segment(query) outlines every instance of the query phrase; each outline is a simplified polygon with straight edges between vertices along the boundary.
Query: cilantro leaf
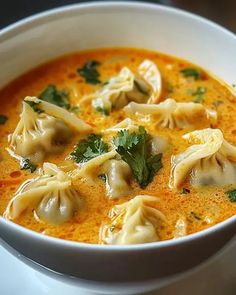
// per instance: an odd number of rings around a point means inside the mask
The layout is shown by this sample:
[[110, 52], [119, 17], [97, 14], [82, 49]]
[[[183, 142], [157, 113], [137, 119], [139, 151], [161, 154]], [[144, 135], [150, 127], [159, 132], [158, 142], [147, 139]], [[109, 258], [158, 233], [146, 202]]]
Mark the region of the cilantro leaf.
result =
[[98, 84], [102, 82], [98, 79], [100, 75], [100, 74], [97, 69], [97, 68], [100, 64], [100, 62], [93, 60], [91, 60], [84, 64], [85, 65], [81, 68], [77, 69], [78, 74], [84, 78], [86, 82], [86, 83], [93, 84]]
[[108, 152], [108, 145], [102, 141], [102, 137], [100, 135], [90, 134], [87, 139], [85, 139], [79, 142], [75, 148], [75, 150], [71, 153], [71, 157], [78, 163], [83, 163], [88, 161], [107, 152]]
[[98, 106], [95, 108], [96, 111], [106, 116], [109, 116], [109, 110], [106, 109], [102, 107]]
[[145, 188], [152, 180], [156, 172], [162, 168], [162, 164], [161, 160], [162, 158], [162, 154], [158, 154], [153, 156], [149, 154], [148, 149], [148, 142], [150, 138], [146, 132], [145, 128], [143, 126], [139, 126], [138, 132], [131, 133], [127, 130], [121, 130], [118, 134], [113, 140], [114, 145], [116, 146], [116, 150], [120, 155], [123, 160], [129, 165], [132, 171], [134, 176], [141, 187], [141, 188]]
[[70, 109], [70, 106], [68, 98], [68, 93], [64, 90], [58, 90], [55, 85], [49, 85], [39, 96], [40, 99], [47, 102], [54, 104], [58, 106], [66, 109]]
[[196, 80], [199, 80], [201, 75], [200, 71], [196, 69], [191, 68], [187, 68], [182, 70], [181, 69], [181, 73], [182, 73], [184, 77], [188, 78], [189, 77], [193, 77], [195, 81]]
[[203, 102], [204, 98], [204, 94], [206, 93], [207, 89], [208, 88], [202, 87], [198, 87], [196, 91], [192, 93], [192, 96], [195, 96], [195, 100], [194, 101], [195, 103], [199, 103]]
[[128, 150], [128, 149], [132, 148], [133, 145], [137, 145], [139, 141], [139, 138], [137, 133], [128, 133], [130, 132], [126, 129], [119, 131], [117, 138], [116, 136], [113, 141], [116, 147], [117, 145], [117, 147], [121, 146]]
[[149, 178], [148, 178], [150, 181], [151, 182], [155, 175], [157, 171], [158, 171], [163, 167], [162, 162], [162, 154], [160, 153], [161, 154], [157, 154], [153, 156], [150, 156], [147, 160], [147, 164], [149, 171]]
[[41, 102], [37, 102], [25, 100], [23, 101], [26, 102], [35, 112], [39, 114], [45, 112], [42, 110], [38, 107], [40, 103]]
[[227, 195], [228, 195], [229, 200], [232, 202], [236, 202], [236, 189], [232, 189], [234, 190], [230, 190], [224, 193]]
[[23, 170], [28, 170], [32, 173], [37, 169], [37, 165], [33, 164], [29, 159], [25, 159], [23, 158], [20, 162], [20, 169]]
[[4, 115], [1, 115], [0, 113], [0, 125], [1, 125], [5, 124], [8, 119], [8, 117]]

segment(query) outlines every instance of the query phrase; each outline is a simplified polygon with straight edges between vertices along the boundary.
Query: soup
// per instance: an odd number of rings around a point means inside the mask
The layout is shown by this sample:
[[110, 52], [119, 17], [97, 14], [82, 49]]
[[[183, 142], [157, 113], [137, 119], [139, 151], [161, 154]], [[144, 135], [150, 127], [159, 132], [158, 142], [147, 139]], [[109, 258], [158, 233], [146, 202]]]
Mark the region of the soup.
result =
[[236, 212], [236, 124], [234, 119], [236, 111], [236, 97], [234, 91], [202, 69], [186, 61], [159, 53], [138, 49], [130, 49], [112, 48], [76, 53], [61, 57], [30, 71], [0, 90], [1, 105], [0, 118], [1, 145], [0, 150], [0, 214], [18, 224], [43, 234], [63, 239], [89, 243], [114, 244], [129, 244], [144, 243], [177, 238], [200, 231], [233, 216]]

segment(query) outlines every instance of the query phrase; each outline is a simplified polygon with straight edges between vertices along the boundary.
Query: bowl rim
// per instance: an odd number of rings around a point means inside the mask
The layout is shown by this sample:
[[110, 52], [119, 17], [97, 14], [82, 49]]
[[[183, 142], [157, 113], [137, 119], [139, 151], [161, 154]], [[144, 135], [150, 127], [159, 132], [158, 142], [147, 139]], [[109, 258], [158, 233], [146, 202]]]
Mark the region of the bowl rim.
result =
[[[206, 26], [211, 27], [232, 38], [236, 41], [236, 35], [232, 32], [218, 24], [205, 18], [178, 8], [166, 6], [159, 4], [148, 3], [135, 1], [129, 1], [125, 2], [119, 1], [111, 1], [103, 2], [99, 1], [95, 2], [80, 3], [62, 6], [37, 13], [22, 19], [7, 26], [0, 31], [0, 44], [20, 33], [36, 27], [39, 23], [41, 25], [51, 20], [55, 19], [62, 13], [65, 17], [65, 13], [70, 15], [78, 12], [83, 13], [87, 11], [89, 12], [93, 9], [108, 10], [113, 9], [130, 9], [138, 11], [153, 13], [158, 10], [162, 12], [181, 16], [201, 23]], [[58, 245], [75, 249], [83, 249], [88, 251], [111, 252], [116, 252], [150, 250], [159, 248], [172, 247], [191, 242], [197, 239], [203, 238], [223, 229], [236, 221], [236, 215], [229, 218], [201, 231], [187, 235], [177, 239], [173, 239], [141, 244], [121, 245], [110, 245], [92, 244], [81, 242], [65, 240], [58, 238], [45, 235], [24, 227], [4, 218], [5, 217], [0, 216], [0, 222], [4, 224], [4, 226], [13, 228], [11, 229], [19, 232], [27, 238], [33, 238], [41, 242], [45, 242], [54, 245]]]

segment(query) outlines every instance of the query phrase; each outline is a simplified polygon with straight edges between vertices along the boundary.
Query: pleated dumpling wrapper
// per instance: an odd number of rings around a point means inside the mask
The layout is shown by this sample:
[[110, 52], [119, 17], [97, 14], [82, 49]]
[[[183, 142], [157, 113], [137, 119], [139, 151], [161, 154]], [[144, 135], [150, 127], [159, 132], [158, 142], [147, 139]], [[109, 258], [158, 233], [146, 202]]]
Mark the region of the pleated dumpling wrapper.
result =
[[76, 169], [71, 174], [74, 179], [78, 178], [84, 181], [91, 186], [96, 186], [97, 182], [101, 180], [101, 175], [105, 183], [106, 189], [106, 194], [109, 199], [117, 199], [128, 195], [132, 193], [132, 189], [130, 185], [130, 179], [132, 179], [132, 173], [129, 165], [119, 158], [119, 156], [115, 150], [111, 151], [103, 154], [92, 159], [87, 162], [83, 163]]
[[162, 87], [161, 76], [158, 68], [155, 63], [149, 60], [145, 60], [138, 66], [138, 74], [136, 75], [127, 67], [122, 68], [119, 74], [109, 79], [107, 83], [102, 89], [91, 96], [89, 96], [90, 100], [92, 97], [92, 105], [97, 111], [102, 112], [106, 114], [110, 113], [113, 108], [118, 109], [123, 107], [129, 103], [130, 101], [134, 101], [138, 103], [154, 103], [159, 101], [161, 93]]
[[124, 203], [120, 205], [116, 205], [110, 212], [110, 216], [112, 220], [111, 224], [102, 226], [100, 233], [100, 243], [107, 244], [115, 244], [119, 245], [134, 244], [146, 243], [158, 241], [159, 237], [157, 231], [158, 225], [162, 222], [166, 222], [166, 218], [157, 208], [151, 207], [150, 203], [156, 202], [160, 199], [152, 196], [144, 195], [139, 195], [129, 201]]
[[217, 120], [217, 113], [216, 111], [205, 108], [202, 104], [190, 102], [177, 102], [173, 99], [170, 98], [158, 104], [138, 104], [134, 102], [130, 102], [124, 109], [127, 116], [132, 117], [136, 117], [141, 119], [145, 116], [147, 121], [153, 124], [157, 127], [173, 129], [178, 128], [178, 129], [189, 128], [196, 128], [201, 126], [208, 127], [215, 124]]
[[190, 176], [190, 181], [192, 185], [197, 187], [209, 185], [220, 186], [236, 184], [236, 147], [226, 141], [221, 130], [208, 128], [208, 129], [194, 131], [186, 134], [182, 137], [185, 139], [192, 145], [184, 152], [180, 154], [172, 156], [171, 165], [170, 187], [177, 188]]
[[60, 224], [65, 222], [72, 218], [74, 214], [82, 205], [82, 199], [79, 193], [74, 186], [69, 175], [61, 170], [54, 164], [48, 163], [44, 163], [41, 173], [38, 177], [33, 178], [26, 181], [21, 185], [8, 205], [4, 215], [6, 218], [14, 220], [20, 216], [24, 212], [28, 210], [34, 210], [38, 218], [43, 221], [50, 224]]
[[59, 152], [64, 149], [64, 144], [68, 142], [72, 136], [73, 132], [80, 133], [86, 133], [92, 130], [89, 125], [72, 113], [63, 108], [39, 99], [35, 97], [26, 97], [23, 103], [22, 110], [18, 124], [14, 132], [10, 137], [10, 146], [14, 154], [21, 157], [29, 159], [31, 162], [36, 163], [43, 161], [47, 153], [54, 153]]

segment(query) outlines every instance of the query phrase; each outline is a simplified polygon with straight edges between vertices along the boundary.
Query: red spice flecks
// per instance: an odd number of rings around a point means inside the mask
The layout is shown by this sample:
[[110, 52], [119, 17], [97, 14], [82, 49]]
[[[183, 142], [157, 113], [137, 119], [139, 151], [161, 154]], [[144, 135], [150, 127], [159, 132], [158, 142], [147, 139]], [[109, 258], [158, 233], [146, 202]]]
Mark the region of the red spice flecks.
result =
[[17, 178], [21, 176], [21, 171], [14, 171], [10, 173], [10, 177], [15, 178]]

